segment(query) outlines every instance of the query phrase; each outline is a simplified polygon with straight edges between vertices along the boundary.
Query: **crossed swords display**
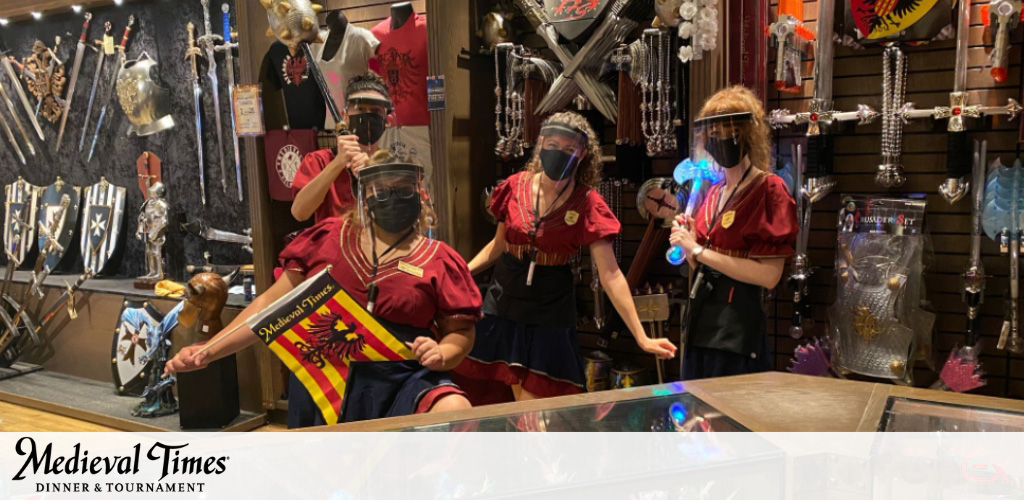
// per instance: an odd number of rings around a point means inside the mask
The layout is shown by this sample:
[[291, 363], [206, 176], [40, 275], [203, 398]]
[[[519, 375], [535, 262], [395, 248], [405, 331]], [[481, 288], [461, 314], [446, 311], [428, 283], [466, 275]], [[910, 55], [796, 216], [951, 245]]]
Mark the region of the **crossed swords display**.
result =
[[191, 22], [187, 24], [188, 38], [188, 48], [184, 56], [191, 60], [196, 127], [198, 165], [200, 176], [200, 191], [202, 204], [206, 205], [205, 169], [202, 133], [201, 104], [201, 75], [199, 74], [197, 60], [205, 55], [208, 67], [206, 75], [210, 82], [217, 131], [218, 147], [222, 188], [226, 194], [228, 190], [226, 165], [223, 142], [223, 128], [221, 115], [219, 82], [217, 71], [216, 53], [222, 51], [225, 55], [229, 98], [232, 102], [231, 117], [232, 135], [238, 200], [243, 201], [242, 181], [238, 138], [236, 132], [237, 125], [233, 103], [235, 82], [234, 69], [234, 51], [238, 46], [234, 39], [230, 24], [230, 9], [227, 3], [222, 5], [224, 35], [218, 35], [213, 32], [209, 10], [209, 0], [201, 0], [204, 16], [204, 34], [198, 37], [194, 35], [195, 25]]

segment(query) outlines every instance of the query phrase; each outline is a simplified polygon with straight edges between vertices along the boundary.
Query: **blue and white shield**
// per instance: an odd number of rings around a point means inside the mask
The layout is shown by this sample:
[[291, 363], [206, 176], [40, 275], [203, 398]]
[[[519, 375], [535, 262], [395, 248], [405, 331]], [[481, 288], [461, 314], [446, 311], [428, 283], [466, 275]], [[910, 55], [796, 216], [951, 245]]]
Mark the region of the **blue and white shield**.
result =
[[32, 243], [35, 239], [36, 208], [39, 188], [27, 183], [22, 179], [5, 187], [5, 207], [4, 246], [5, 254], [10, 254], [20, 263], [24, 263], [35, 247]]
[[125, 300], [114, 335], [112, 346], [112, 373], [116, 392], [121, 395], [141, 396], [148, 382], [149, 373], [154, 361], [147, 354], [152, 348], [151, 344], [159, 339], [162, 316], [149, 302]]
[[[71, 247], [80, 212], [81, 188], [59, 181], [41, 190], [40, 205], [37, 215], [37, 227], [41, 225], [49, 230], [53, 231], [53, 237], [58, 245], [51, 245], [47, 250], [47, 256], [44, 264], [45, 268], [52, 271], [61, 263]], [[40, 233], [38, 239], [38, 247], [41, 252], [46, 247], [48, 240], [44, 234]], [[62, 208], [62, 200], [64, 196], [68, 197], [69, 203], [66, 208]]]
[[126, 193], [126, 188], [115, 186], [104, 180], [86, 189], [85, 202], [81, 217], [83, 221], [80, 244], [84, 267], [95, 275], [114, 270], [110, 261], [116, 250], [123, 221], [123, 216]]

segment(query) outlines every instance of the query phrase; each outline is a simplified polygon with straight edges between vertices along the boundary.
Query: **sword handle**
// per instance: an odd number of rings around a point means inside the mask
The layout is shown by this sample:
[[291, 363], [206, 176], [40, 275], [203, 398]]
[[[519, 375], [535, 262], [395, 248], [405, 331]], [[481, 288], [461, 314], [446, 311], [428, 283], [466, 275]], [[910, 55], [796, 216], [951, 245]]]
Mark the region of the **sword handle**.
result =
[[228, 4], [224, 3], [221, 8], [223, 15], [223, 37], [225, 44], [230, 44], [232, 41], [232, 35], [230, 23], [230, 8]]
[[85, 20], [83, 26], [81, 35], [79, 41], [80, 44], [85, 44], [87, 41], [87, 35], [90, 24], [93, 15], [89, 12], [85, 12]]
[[[201, 0], [202, 10], [203, 8], [205, 36], [213, 35], [212, 30], [211, 18], [209, 10], [209, 0]], [[209, 40], [212, 47], [213, 40]]]
[[119, 46], [119, 50], [123, 58], [126, 53], [126, 49], [130, 34], [133, 28], [135, 21], [135, 15], [130, 15], [129, 19], [127, 24], [121, 41]]
[[196, 59], [197, 53], [195, 52], [196, 46], [196, 41], [194, 32], [195, 26], [192, 22], [189, 22], [186, 27], [187, 33], [187, 40], [188, 48], [186, 51], [186, 58], [191, 58], [191, 69], [193, 77], [198, 80], [199, 77]]

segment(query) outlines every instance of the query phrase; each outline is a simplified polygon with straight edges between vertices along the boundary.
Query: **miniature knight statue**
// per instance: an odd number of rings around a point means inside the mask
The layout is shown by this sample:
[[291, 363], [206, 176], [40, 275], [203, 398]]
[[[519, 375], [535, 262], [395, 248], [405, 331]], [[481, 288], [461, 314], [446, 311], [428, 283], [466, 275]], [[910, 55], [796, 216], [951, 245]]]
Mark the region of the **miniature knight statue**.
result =
[[138, 227], [136, 233], [136, 238], [145, 242], [146, 246], [147, 272], [140, 280], [156, 282], [164, 279], [162, 248], [166, 240], [166, 231], [168, 224], [169, 205], [165, 199], [166, 190], [163, 183], [158, 182], [149, 187], [149, 197], [144, 203], [138, 217]]

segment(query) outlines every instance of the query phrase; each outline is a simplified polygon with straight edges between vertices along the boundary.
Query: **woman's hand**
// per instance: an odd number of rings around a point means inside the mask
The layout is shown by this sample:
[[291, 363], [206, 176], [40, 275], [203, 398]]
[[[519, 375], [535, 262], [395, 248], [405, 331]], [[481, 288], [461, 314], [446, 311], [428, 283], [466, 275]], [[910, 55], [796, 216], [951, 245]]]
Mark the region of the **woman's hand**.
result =
[[198, 371], [207, 367], [209, 358], [208, 352], [198, 353], [204, 345], [195, 345], [182, 348], [174, 357], [165, 364], [164, 375], [167, 376], [179, 373]]
[[433, 371], [444, 371], [444, 356], [439, 344], [432, 338], [422, 336], [416, 338], [414, 342], [410, 343], [406, 343], [414, 353], [421, 365]]
[[678, 246], [682, 247], [687, 258], [689, 260], [693, 250], [698, 246], [696, 239], [695, 231], [693, 227], [693, 219], [684, 215], [681, 215], [676, 218], [677, 227], [673, 227], [670, 236], [670, 244], [674, 246]]
[[642, 339], [638, 340], [638, 344], [644, 351], [654, 355], [661, 359], [670, 359], [676, 356], [677, 348], [669, 339], [661, 338], [653, 339], [649, 337], [645, 337]]

